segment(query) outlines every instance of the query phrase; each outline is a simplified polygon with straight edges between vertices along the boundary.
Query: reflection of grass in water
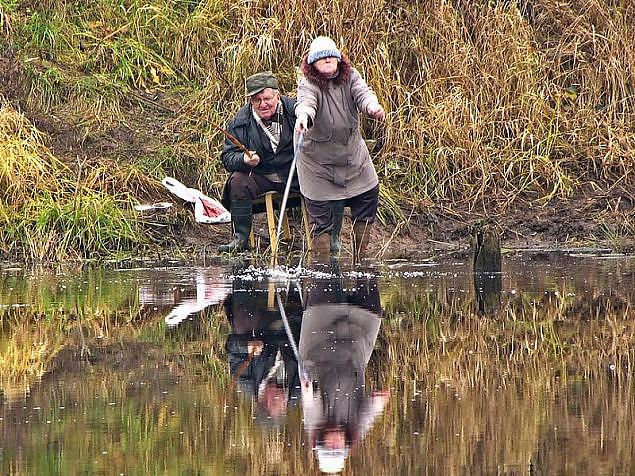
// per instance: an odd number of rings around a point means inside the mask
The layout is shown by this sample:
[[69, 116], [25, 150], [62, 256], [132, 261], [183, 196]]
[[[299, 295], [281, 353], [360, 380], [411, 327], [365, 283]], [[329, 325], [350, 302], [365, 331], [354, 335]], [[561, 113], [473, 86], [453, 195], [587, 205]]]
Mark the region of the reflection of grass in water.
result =
[[0, 326], [3, 352], [0, 356], [0, 373], [5, 394], [21, 395], [49, 369], [58, 352], [65, 347], [78, 348], [88, 359], [91, 350], [115, 339], [137, 340], [162, 347], [166, 353], [182, 356], [181, 361], [196, 359], [200, 373], [212, 373], [219, 379], [227, 379], [222, 344], [212, 346], [212, 350], [198, 344], [199, 335], [208, 336], [208, 344], [224, 342], [224, 320], [212, 319], [207, 315], [199, 321], [198, 335], [189, 341], [177, 333], [167, 333], [163, 319], [167, 311], [156, 311], [140, 303], [138, 284], [133, 275], [86, 267], [80, 271], [61, 267], [56, 273], [43, 269], [34, 269], [29, 272], [31, 279], [5, 274], [0, 281], [0, 295], [3, 305], [0, 309]]
[[[507, 300], [496, 317], [476, 318], [471, 302], [443, 290], [420, 294], [412, 305], [399, 293], [384, 293], [385, 317], [375, 355], [383, 358], [373, 362], [371, 389], [393, 387], [393, 400], [366, 440], [349, 458], [359, 474], [418, 474], [435, 469], [458, 475], [467, 471], [489, 473], [503, 467], [507, 472], [523, 472], [532, 460], [541, 468], [561, 469], [564, 462], [578, 468], [590, 463], [602, 473], [619, 472], [634, 452], [631, 422], [634, 409], [630, 376], [634, 364], [635, 326], [629, 313], [613, 300], [601, 306], [597, 294], [568, 295], [563, 291], [542, 298], [520, 294]], [[315, 458], [306, 443], [298, 412], [293, 411], [288, 423], [278, 431], [260, 429], [253, 419], [253, 404], [230, 389], [224, 347], [227, 329], [221, 309], [215, 306], [205, 313], [192, 332], [166, 332], [161, 315], [147, 315], [144, 320], [100, 319], [84, 311], [86, 344], [93, 349], [118, 342], [122, 349], [131, 348], [132, 341], [148, 344], [142, 365], [118, 373], [106, 363], [94, 363], [89, 373], [65, 376], [64, 397], [86, 404], [79, 428], [72, 420], [78, 413], [58, 414], [63, 421], [55, 427], [55, 439], [64, 443], [57, 467], [68, 468], [76, 460], [96, 464], [93, 470], [122, 471], [132, 468], [148, 473], [176, 473], [189, 470], [215, 474], [221, 472], [248, 474], [302, 474], [315, 469]], [[28, 320], [3, 322], [3, 328], [19, 333], [49, 330], [41, 339], [54, 338], [52, 320]], [[53, 463], [41, 449], [41, 435], [30, 428], [24, 454], [40, 469]], [[61, 328], [62, 344], [77, 346], [76, 327]], [[600, 428], [604, 433], [604, 460], [592, 461], [599, 453], [596, 436]], [[158, 369], [164, 369], [170, 383], [158, 384]], [[574, 435], [558, 436], [554, 425]], [[607, 379], [607, 363], [617, 366]], [[104, 340], [94, 337], [107, 329]]]
[[[466, 468], [482, 468], [487, 474], [507, 461], [506, 471], [524, 471], [537, 454], [548, 455], [549, 462], [539, 467], [554, 472], [563, 465], [562, 453], [551, 449], [558, 444], [568, 451], [569, 465], [578, 468], [588, 464], [603, 474], [619, 473], [629, 463], [619, 463], [621, 455], [629, 461], [634, 451], [632, 430], [617, 419], [632, 420], [635, 407], [632, 397], [632, 374], [635, 363], [635, 325], [632, 312], [619, 296], [604, 302], [592, 293], [575, 296], [561, 290], [546, 297], [518, 295], [505, 304], [498, 316], [481, 318], [464, 311], [459, 319], [453, 319], [466, 307], [451, 300], [439, 299], [440, 312], [433, 329], [416, 304], [411, 319], [404, 318], [408, 308], [392, 309], [388, 304], [382, 342], [386, 342], [385, 381], [395, 386], [400, 397], [391, 407], [391, 426], [380, 430], [390, 448], [406, 440], [415, 448], [409, 454], [427, 455], [426, 468], [452, 468], [459, 474]], [[594, 458], [604, 453], [595, 447], [600, 429], [605, 432], [605, 440], [611, 441], [610, 457], [595, 463]], [[549, 422], [577, 436], [558, 439], [557, 432], [545, 425]], [[424, 468], [415, 458], [403, 462], [413, 474]], [[607, 415], [606, 399], [611, 401], [610, 408], [621, 415]], [[583, 394], [573, 394], [579, 386]], [[423, 422], [431, 426], [422, 429]]]
[[52, 359], [66, 343], [64, 332], [60, 323], [44, 323], [34, 326], [18, 314], [12, 318], [0, 318], [0, 328], [4, 329], [0, 336], [0, 385], [5, 399], [10, 401], [14, 399], [27, 394], [32, 383], [39, 379], [46, 371]]
[[[166, 332], [161, 315], [134, 326], [122, 321], [111, 322], [108, 338], [96, 340], [97, 330], [89, 329], [85, 336], [94, 362], [83, 369], [73, 370], [73, 366], [57, 364], [60, 374], [56, 378], [64, 381], [61, 401], [55, 398], [57, 386], [32, 385], [31, 402], [41, 402], [41, 413], [57, 423], [45, 429], [64, 450], [56, 455], [41, 449], [41, 433], [37, 429], [44, 421], [35, 422], [29, 429], [21, 427], [3, 443], [9, 452], [21, 440], [26, 450], [25, 457], [38, 474], [47, 474], [53, 469], [69, 475], [75, 471], [153, 474], [180, 474], [186, 470], [201, 471], [205, 474], [221, 474], [238, 470], [248, 474], [278, 473], [285, 474], [304, 474], [307, 470], [305, 459], [288, 458], [302, 453], [302, 432], [298, 410], [293, 415], [294, 424], [282, 432], [259, 430], [253, 418], [253, 405], [231, 388], [224, 348], [226, 337], [225, 317], [221, 308], [211, 308], [198, 322], [195, 333]], [[62, 339], [66, 345], [77, 346], [76, 341], [68, 331]], [[118, 369], [129, 359], [133, 364], [140, 354], [140, 364]], [[127, 356], [108, 360], [119, 349]], [[77, 402], [79, 406], [60, 411], [69, 402]], [[32, 321], [29, 326], [38, 328], [45, 323]]]
[[78, 348], [78, 352], [88, 358], [97, 339], [108, 337], [113, 327], [123, 326], [127, 322], [127, 313], [114, 313], [110, 315], [105, 314], [102, 309], [92, 314], [83, 312], [78, 314], [62, 310], [49, 309], [45, 312], [33, 314], [31, 310], [18, 308], [0, 315], [0, 326], [2, 330], [0, 337], [0, 383], [6, 399], [11, 400], [15, 397], [26, 394], [31, 386], [49, 371], [52, 363], [60, 351], [69, 346]]
[[[180, 356], [175, 362], [193, 361], [200, 374], [211, 374], [221, 381], [227, 381], [226, 363], [222, 359], [225, 330], [224, 319], [211, 318], [209, 313], [200, 320], [196, 338], [190, 340], [182, 339], [178, 333], [171, 334], [167, 332], [163, 318], [166, 311], [158, 312], [147, 309], [139, 303], [137, 286], [125, 279], [106, 278], [102, 272], [88, 270], [78, 278], [60, 284], [60, 278], [44, 272], [40, 280], [6, 279], [0, 283], [0, 293], [12, 297], [0, 311], [1, 346], [0, 363], [0, 380], [5, 397], [11, 394], [17, 396], [26, 393], [32, 384], [46, 373], [59, 351], [66, 347], [78, 348], [80, 353], [89, 359], [91, 350], [118, 339], [136, 340], [158, 346], [168, 354]], [[29, 307], [12, 307], [19, 303], [30, 303]], [[201, 336], [206, 336], [206, 342], [200, 343]]]
[[[307, 460], [294, 457], [302, 453], [302, 435], [297, 412], [293, 417], [294, 424], [282, 433], [259, 429], [251, 416], [251, 406], [237, 395], [205, 376], [195, 379], [186, 377], [179, 380], [178, 387], [160, 386], [145, 389], [135, 380], [136, 374], [129, 375], [96, 369], [91, 377], [82, 382], [72, 379], [66, 397], [80, 403], [81, 410], [58, 411], [56, 416], [62, 420], [47, 429], [64, 450], [57, 461], [50, 457], [50, 453], [41, 449], [41, 434], [35, 431], [22, 435], [13, 435], [4, 444], [12, 449], [14, 438], [26, 438], [24, 457], [28, 458], [30, 468], [39, 468], [38, 474], [50, 474], [52, 464], [71, 469], [61, 474], [71, 474], [75, 472], [126, 474], [182, 474], [188, 470], [203, 474], [307, 474]], [[108, 383], [102, 387], [101, 380]]]
[[[551, 364], [564, 361], [569, 367], [585, 368], [601, 362], [627, 362], [627, 367], [617, 369], [618, 373], [627, 371], [632, 357], [633, 328], [627, 301], [618, 296], [602, 298], [594, 293], [577, 296], [565, 291], [535, 295], [519, 293], [504, 303], [497, 315], [490, 318], [476, 318], [470, 301], [455, 299], [442, 291], [414, 296], [411, 307], [404, 307], [404, 296], [394, 294], [384, 303], [389, 332], [396, 337], [389, 340], [394, 347], [393, 354], [403, 359], [413, 375], [436, 375], [437, 380], [445, 381], [448, 374], [455, 383], [469, 384], [471, 381], [462, 381], [466, 368], [458, 369], [459, 362], [471, 367], [476, 377], [484, 372], [484, 357], [526, 365], [541, 361]], [[441, 365], [446, 355], [452, 357], [443, 371]], [[596, 343], [589, 342], [589, 329], [593, 329]], [[435, 368], [429, 367], [430, 359], [435, 359]], [[618, 320], [622, 325], [610, 324]], [[595, 371], [604, 371], [601, 365]], [[595, 358], [585, 360], [591, 354]]]
[[[141, 312], [138, 302], [137, 288], [124, 280], [106, 279], [102, 271], [88, 269], [76, 278], [64, 280], [49, 271], [35, 269], [30, 272], [38, 278], [29, 280], [6, 276], [0, 282], [0, 295], [7, 297], [3, 299], [4, 308], [0, 308], [0, 320], [2, 353], [0, 353], [0, 379], [5, 398], [26, 393], [31, 385], [45, 374], [60, 350], [68, 346], [83, 346], [87, 356], [96, 338], [108, 338], [113, 329], [125, 329], [125, 324], [135, 321]], [[29, 307], [18, 307], [25, 304]]]
[[[92, 313], [96, 316], [116, 312], [123, 312], [131, 308], [129, 320], [133, 320], [135, 313], [134, 308], [138, 306], [138, 286], [134, 280], [126, 278], [125, 274], [108, 274], [103, 268], [81, 267], [75, 269], [71, 267], [61, 267], [56, 270], [44, 268], [33, 268], [28, 271], [29, 280], [22, 276], [3, 275], [0, 281], [0, 294], [5, 305], [28, 304], [31, 313], [45, 315], [52, 319], [51, 312], [58, 311], [63, 315], [68, 314]], [[10, 307], [0, 308], [0, 316], [9, 312]]]

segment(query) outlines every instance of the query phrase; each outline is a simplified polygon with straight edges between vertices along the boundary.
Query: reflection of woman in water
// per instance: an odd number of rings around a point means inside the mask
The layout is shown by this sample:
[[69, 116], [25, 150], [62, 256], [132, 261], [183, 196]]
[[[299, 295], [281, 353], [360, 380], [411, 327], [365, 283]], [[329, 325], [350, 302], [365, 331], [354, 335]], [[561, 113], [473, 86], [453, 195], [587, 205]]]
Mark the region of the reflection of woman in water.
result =
[[351, 448], [359, 443], [387, 402], [388, 392], [367, 392], [365, 386], [365, 370], [371, 356], [380, 326], [381, 307], [376, 283], [367, 281], [352, 283], [355, 287], [347, 292], [343, 291], [341, 282], [336, 280], [332, 282], [320, 282], [309, 291], [306, 309], [303, 316], [299, 347], [299, 353], [309, 380], [302, 382], [302, 399], [305, 429], [319, 461], [320, 468], [323, 472], [334, 473], [341, 471]]
[[[227, 337], [226, 347], [233, 383], [243, 392], [257, 400], [259, 414], [270, 422], [284, 415], [288, 404], [299, 401], [299, 383], [297, 363], [284, 328], [278, 308], [268, 305], [269, 296], [265, 290], [256, 289], [244, 282], [235, 284], [233, 293], [225, 300], [224, 305], [228, 320], [232, 327], [232, 333]], [[288, 296], [288, 310], [290, 324], [296, 339], [299, 333], [301, 308], [298, 292]]]

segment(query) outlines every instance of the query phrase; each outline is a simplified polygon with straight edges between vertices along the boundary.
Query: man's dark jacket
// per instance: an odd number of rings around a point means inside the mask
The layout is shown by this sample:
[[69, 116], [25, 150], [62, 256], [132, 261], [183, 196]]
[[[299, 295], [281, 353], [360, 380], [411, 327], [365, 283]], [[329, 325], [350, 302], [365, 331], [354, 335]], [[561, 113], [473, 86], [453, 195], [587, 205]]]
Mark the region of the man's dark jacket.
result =
[[230, 172], [238, 171], [248, 173], [252, 171], [257, 174], [265, 174], [278, 173], [285, 179], [287, 178], [290, 164], [293, 158], [293, 132], [296, 118], [295, 111], [295, 100], [281, 95], [284, 110], [282, 132], [279, 144], [276, 153], [272, 150], [269, 138], [253, 117], [251, 105], [248, 104], [241, 108], [234, 119], [228, 126], [227, 130], [231, 134], [250, 151], [256, 151], [260, 159], [260, 163], [253, 169], [244, 163], [242, 151], [228, 139], [225, 139], [224, 149], [221, 156], [225, 169]]

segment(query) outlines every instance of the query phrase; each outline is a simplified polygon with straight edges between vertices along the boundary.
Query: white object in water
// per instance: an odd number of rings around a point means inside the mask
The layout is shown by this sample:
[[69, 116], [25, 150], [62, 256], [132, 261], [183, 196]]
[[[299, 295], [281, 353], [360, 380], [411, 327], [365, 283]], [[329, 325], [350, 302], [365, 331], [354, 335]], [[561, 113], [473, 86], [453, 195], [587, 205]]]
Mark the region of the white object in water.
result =
[[190, 316], [195, 314], [209, 306], [221, 303], [231, 292], [231, 285], [213, 280], [208, 282], [204, 273], [199, 272], [196, 277], [197, 291], [196, 298], [184, 300], [174, 308], [170, 312], [165, 318], [166, 327], [172, 328], [176, 327]]
[[194, 203], [195, 220], [199, 223], [212, 224], [227, 223], [231, 223], [231, 213], [218, 201], [205, 195], [197, 189], [189, 188], [177, 180], [171, 177], [166, 177], [162, 180], [162, 184], [173, 194], [187, 202]]
[[149, 211], [164, 210], [172, 207], [172, 203], [168, 202], [158, 202], [151, 204], [139, 204], [133, 207], [135, 210], [140, 212]]

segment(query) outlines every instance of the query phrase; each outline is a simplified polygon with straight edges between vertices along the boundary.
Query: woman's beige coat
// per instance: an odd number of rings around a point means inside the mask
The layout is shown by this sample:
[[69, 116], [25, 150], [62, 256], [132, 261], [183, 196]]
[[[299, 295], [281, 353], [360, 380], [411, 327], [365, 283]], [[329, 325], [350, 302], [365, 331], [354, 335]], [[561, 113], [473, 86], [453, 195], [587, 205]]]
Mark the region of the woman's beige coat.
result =
[[359, 128], [359, 112], [368, 114], [368, 107], [373, 104], [378, 104], [378, 99], [356, 69], [352, 68], [349, 78], [340, 85], [331, 80], [322, 88], [303, 77], [299, 81], [297, 95], [296, 116], [305, 113], [313, 124], [306, 132], [297, 164], [298, 176], [302, 194], [310, 199], [323, 201], [347, 199], [368, 191], [378, 185], [378, 178]]

